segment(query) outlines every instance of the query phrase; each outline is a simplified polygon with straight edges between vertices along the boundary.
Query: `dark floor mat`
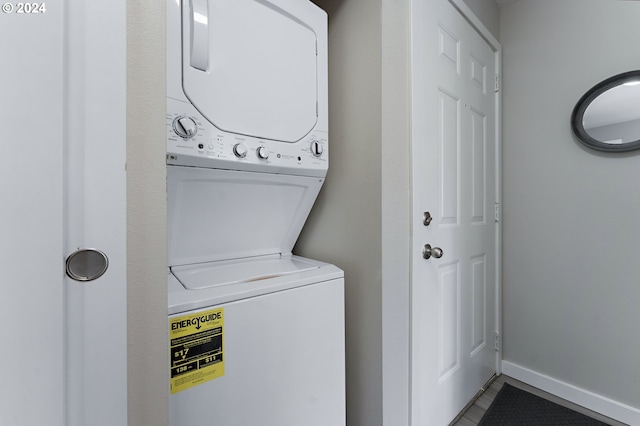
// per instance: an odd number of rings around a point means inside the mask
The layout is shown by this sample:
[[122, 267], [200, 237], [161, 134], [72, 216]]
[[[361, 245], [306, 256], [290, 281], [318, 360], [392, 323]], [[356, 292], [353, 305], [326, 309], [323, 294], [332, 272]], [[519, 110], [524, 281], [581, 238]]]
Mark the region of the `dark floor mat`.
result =
[[607, 426], [607, 424], [594, 419], [510, 385], [505, 383], [478, 425], [487, 426], [577, 426]]

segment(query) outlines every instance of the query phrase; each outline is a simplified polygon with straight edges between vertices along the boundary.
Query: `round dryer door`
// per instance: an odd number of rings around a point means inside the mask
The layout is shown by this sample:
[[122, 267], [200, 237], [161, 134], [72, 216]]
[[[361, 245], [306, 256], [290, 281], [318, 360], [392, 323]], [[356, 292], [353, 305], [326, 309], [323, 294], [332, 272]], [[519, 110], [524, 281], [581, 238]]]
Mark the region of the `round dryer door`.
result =
[[318, 84], [316, 28], [325, 24], [326, 14], [307, 0], [183, 0], [183, 89], [190, 101], [208, 121], [221, 130], [238, 134], [286, 142], [297, 142], [313, 129], [317, 120], [317, 96]]

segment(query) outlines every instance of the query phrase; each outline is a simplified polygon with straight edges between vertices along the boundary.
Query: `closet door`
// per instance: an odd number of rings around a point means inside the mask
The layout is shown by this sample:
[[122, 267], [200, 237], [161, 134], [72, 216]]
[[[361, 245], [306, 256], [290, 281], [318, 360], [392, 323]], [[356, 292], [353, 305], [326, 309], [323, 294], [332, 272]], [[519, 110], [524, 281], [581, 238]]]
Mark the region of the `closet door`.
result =
[[1, 396], [0, 424], [66, 426], [127, 425], [126, 264], [125, 154], [126, 150], [125, 2], [109, 0], [68, 0], [62, 2], [32, 3], [4, 3], [0, 17], [0, 56], [4, 59], [0, 71], [0, 124], [3, 130], [3, 164], [0, 170], [0, 193], [3, 199], [0, 214], [0, 256], [3, 271], [0, 311], [3, 327], [3, 342], [0, 354], [4, 384]]

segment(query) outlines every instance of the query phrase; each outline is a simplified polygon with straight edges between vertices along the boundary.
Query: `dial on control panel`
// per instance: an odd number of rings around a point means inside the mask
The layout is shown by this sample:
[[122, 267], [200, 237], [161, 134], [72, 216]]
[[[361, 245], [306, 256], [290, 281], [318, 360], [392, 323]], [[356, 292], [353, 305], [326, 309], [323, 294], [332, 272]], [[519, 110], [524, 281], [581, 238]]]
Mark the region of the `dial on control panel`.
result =
[[245, 145], [241, 143], [237, 143], [233, 148], [233, 152], [235, 156], [239, 158], [243, 158], [246, 157], [248, 151]]
[[264, 146], [261, 146], [256, 149], [256, 154], [260, 159], [267, 160], [269, 157], [269, 153], [268, 149]]
[[191, 117], [185, 116], [178, 116], [173, 122], [173, 128], [175, 133], [179, 136], [185, 139], [193, 137], [197, 132], [198, 128], [196, 123]]
[[320, 157], [322, 154], [324, 149], [321, 143], [315, 140], [311, 142], [310, 149], [311, 153], [316, 157]]

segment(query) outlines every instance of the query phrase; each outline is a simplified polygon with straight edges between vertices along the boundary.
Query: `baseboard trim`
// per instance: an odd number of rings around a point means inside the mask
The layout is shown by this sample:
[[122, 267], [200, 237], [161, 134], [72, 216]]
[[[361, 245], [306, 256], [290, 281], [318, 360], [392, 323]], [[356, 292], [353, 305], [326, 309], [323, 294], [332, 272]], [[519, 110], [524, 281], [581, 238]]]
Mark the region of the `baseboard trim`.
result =
[[502, 373], [527, 384], [535, 387], [593, 411], [597, 412], [613, 419], [631, 425], [640, 425], [640, 409], [629, 406], [606, 397], [564, 382], [546, 375], [508, 361], [502, 361]]

